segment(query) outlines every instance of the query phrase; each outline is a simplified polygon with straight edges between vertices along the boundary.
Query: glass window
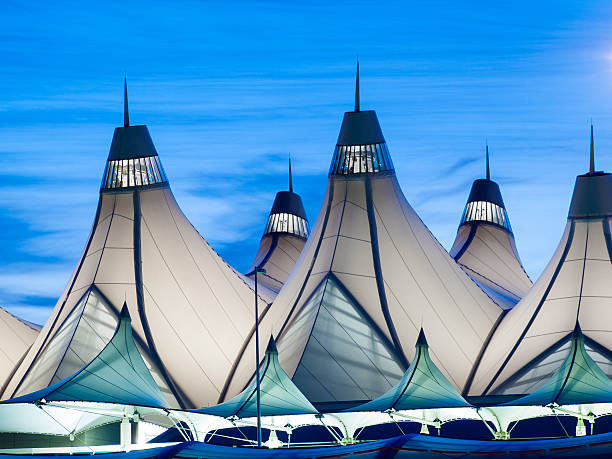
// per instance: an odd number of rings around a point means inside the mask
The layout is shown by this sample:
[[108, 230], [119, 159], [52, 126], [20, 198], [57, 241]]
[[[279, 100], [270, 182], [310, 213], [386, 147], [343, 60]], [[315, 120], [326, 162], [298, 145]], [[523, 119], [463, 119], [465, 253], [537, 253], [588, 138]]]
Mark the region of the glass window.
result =
[[511, 230], [505, 209], [493, 203], [485, 201], [474, 201], [472, 202], [468, 202], [464, 210], [461, 221], [461, 224], [472, 221], [486, 221], [503, 227], [509, 230]]
[[105, 171], [102, 187], [104, 189], [123, 188], [127, 187], [147, 185], [166, 182], [167, 180], [160, 161], [157, 156], [153, 157], [137, 158], [125, 160], [116, 160], [108, 161]]
[[330, 174], [339, 175], [367, 173], [374, 173], [384, 171], [393, 170], [392, 163], [385, 143], [375, 144], [351, 146], [336, 146], [330, 170]]
[[483, 201], [473, 201], [467, 203], [463, 212], [461, 219], [461, 224], [473, 221], [482, 221], [496, 224], [505, 228], [510, 231], [511, 231], [508, 221], [508, 216], [505, 209], [491, 202]]
[[296, 215], [284, 213], [279, 213], [275, 214], [271, 214], [269, 217], [264, 234], [279, 232], [293, 234], [304, 238], [308, 238], [308, 225], [306, 220]]

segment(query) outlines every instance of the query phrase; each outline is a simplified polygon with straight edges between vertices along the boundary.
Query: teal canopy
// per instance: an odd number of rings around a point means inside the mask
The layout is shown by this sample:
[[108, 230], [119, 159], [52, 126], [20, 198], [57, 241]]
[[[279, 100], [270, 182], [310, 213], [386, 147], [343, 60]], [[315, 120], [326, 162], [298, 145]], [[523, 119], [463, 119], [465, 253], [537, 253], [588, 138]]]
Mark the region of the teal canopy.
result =
[[167, 402], [153, 378], [134, 342], [130, 318], [126, 304], [124, 304], [115, 333], [108, 343], [92, 361], [70, 377], [39, 391], [5, 401], [0, 403], [23, 403], [44, 401], [67, 401], [98, 402], [162, 408], [167, 408]]
[[432, 361], [429, 355], [427, 342], [422, 328], [417, 339], [415, 356], [411, 364], [399, 382], [384, 394], [369, 402], [353, 408], [347, 411], [384, 411], [392, 409], [397, 411], [401, 410], [439, 408], [468, 407], [472, 406], [463, 398], [446, 378], [438, 369]]
[[[302, 414], [314, 414], [318, 412], [292, 381], [282, 368], [278, 360], [278, 352], [274, 341], [271, 337], [260, 370], [260, 393], [261, 415], [266, 416]], [[225, 417], [235, 416], [240, 418], [253, 417], [257, 416], [256, 387], [255, 379], [239, 394], [230, 400], [219, 405], [200, 409], [194, 412], [210, 414]]]
[[571, 336], [571, 344], [569, 353], [561, 366], [542, 387], [531, 394], [503, 404], [517, 406], [544, 406], [554, 403], [561, 405], [567, 405], [593, 403], [607, 403], [612, 402], [612, 382], [596, 363], [588, 354], [585, 348], [584, 338], [578, 322]]

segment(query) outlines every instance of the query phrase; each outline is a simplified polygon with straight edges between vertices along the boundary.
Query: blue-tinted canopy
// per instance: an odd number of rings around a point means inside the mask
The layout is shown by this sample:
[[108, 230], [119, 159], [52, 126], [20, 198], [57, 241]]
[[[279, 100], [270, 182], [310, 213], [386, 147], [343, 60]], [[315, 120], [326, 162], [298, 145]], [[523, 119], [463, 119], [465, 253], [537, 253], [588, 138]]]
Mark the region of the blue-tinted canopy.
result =
[[504, 404], [516, 406], [539, 405], [543, 406], [555, 403], [559, 405], [566, 405], [592, 403], [607, 403], [612, 402], [612, 382], [591, 357], [587, 353], [584, 343], [584, 336], [581, 331], [578, 322], [571, 336], [570, 352], [560, 367], [542, 387], [533, 393]]
[[438, 369], [432, 361], [429, 355], [427, 342], [422, 328], [416, 343], [416, 351], [413, 361], [399, 382], [383, 395], [369, 402], [348, 410], [351, 411], [384, 411], [392, 409], [397, 410], [462, 407], [467, 407], [471, 406], [457, 391], [442, 373]]
[[5, 401], [0, 403], [23, 403], [44, 401], [73, 401], [100, 402], [161, 408], [167, 408], [167, 403], [154, 380], [137, 348], [132, 335], [131, 320], [126, 306], [124, 304], [116, 330], [110, 341], [92, 361], [73, 375], [44, 389], [22, 396]]
[[[278, 362], [278, 354], [274, 340], [271, 338], [267, 347], [264, 359], [260, 368], [260, 390], [261, 416], [267, 416], [301, 414], [313, 414], [318, 412], [286, 374]], [[226, 417], [236, 416], [242, 418], [257, 416], [256, 393], [256, 383], [254, 379], [242, 392], [232, 399], [219, 405], [195, 410], [197, 412]]]

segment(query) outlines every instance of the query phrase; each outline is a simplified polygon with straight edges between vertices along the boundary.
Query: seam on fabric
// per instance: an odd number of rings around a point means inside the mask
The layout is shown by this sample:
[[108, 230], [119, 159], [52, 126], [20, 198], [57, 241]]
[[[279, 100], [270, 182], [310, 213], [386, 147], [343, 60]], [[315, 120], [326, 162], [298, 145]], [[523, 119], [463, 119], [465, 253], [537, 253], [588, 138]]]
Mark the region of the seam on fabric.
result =
[[133, 208], [134, 214], [133, 235], [134, 257], [135, 285], [138, 311], [141, 321], [146, 340], [148, 344], [150, 355], [153, 361], [157, 364], [159, 371], [181, 408], [185, 408], [185, 402], [193, 404], [185, 394], [176, 387], [173, 380], [170, 377], [156, 349], [146, 315], [143, 288], [141, 245], [141, 220], [142, 216], [140, 204], [140, 192], [137, 188], [133, 194]]
[[491, 330], [490, 331], [481, 348], [474, 364], [469, 374], [462, 393], [463, 396], [467, 396], [470, 389], [479, 366], [481, 362], [485, 352], [495, 332], [499, 326], [509, 310], [509, 309], [502, 311]]
[[576, 323], [578, 323], [579, 319], [580, 310], [584, 283], [584, 278], [586, 267], [588, 247], [589, 237], [589, 223], [587, 223], [585, 242], [585, 246], [581, 279], [580, 289], [578, 297], [578, 302], [576, 314]]
[[[350, 292], [346, 286], [342, 283], [340, 279], [335, 276], [333, 272], [331, 272], [329, 277], [336, 283], [336, 285], [345, 295], [351, 304], [357, 311], [369, 324], [387, 349], [388, 352], [396, 358], [399, 358], [397, 351], [393, 345], [384, 334], [380, 328], [356, 299]], [[370, 358], [365, 351], [364, 353], [372, 365], [391, 386], [393, 386], [393, 384]], [[337, 319], [333, 317], [328, 308], [322, 304], [322, 306], [326, 308], [332, 317], [357, 346], [357, 342], [352, 337], [351, 335]]]
[[477, 225], [473, 224], [472, 224], [470, 228], [470, 231], [466, 240], [459, 250], [453, 258], [454, 260], [458, 262], [458, 261], [465, 252], [471, 243], [475, 236], [477, 229]]
[[379, 250], [375, 211], [372, 197], [371, 178], [367, 176], [365, 182], [365, 187], [367, 210], [367, 214], [368, 218], [374, 271], [376, 276], [376, 281], [381, 308], [389, 331], [396, 350], [396, 355], [399, 357], [402, 368], [405, 372], [409, 365], [408, 361], [404, 353], [391, 316], [389, 309], [386, 295]]
[[[568, 371], [561, 386], [561, 387], [556, 395], [553, 400], [553, 403], [555, 403], [561, 395], [569, 379], [570, 375], [570, 371]], [[573, 343], [572, 362], [571, 367], [574, 364], [578, 347], [577, 343]]]
[[313, 268], [318, 255], [328, 221], [334, 194], [334, 187], [335, 189], [334, 179], [330, 176], [329, 185], [329, 193], [328, 200], [323, 221], [321, 225], [321, 233], [311, 261], [311, 265], [306, 274], [304, 280], [296, 298], [293, 302], [293, 304], [282, 326], [278, 333], [277, 339], [280, 339], [285, 330], [287, 324], [301, 298]]
[[556, 268], [542, 297], [532, 316], [523, 330], [517, 341], [496, 373], [485, 388], [482, 394], [485, 394], [489, 391], [508, 363], [518, 348], [535, 319], [548, 296], [564, 263], [570, 248], [573, 241], [575, 225], [573, 221], [570, 220], [570, 227], [568, 236], [564, 250]]
[[[564, 345], [571, 337], [571, 333], [565, 335], [538, 355], [532, 359], [522, 368], [517, 371], [496, 388], [496, 391], [506, 385], [512, 383], [516, 381], [545, 359]], [[526, 394], [518, 394], [522, 396]]]
[[[35, 363], [53, 338], [57, 333], [57, 329], [52, 338], [50, 336], [51, 332], [54, 328], [60, 316], [73, 289], [77, 279], [81, 271], [84, 262], [87, 257], [91, 243], [95, 235], [96, 229], [99, 223], [101, 208], [102, 210], [102, 200], [100, 197], [98, 204], [94, 221], [86, 246], [70, 285], [70, 288], [66, 290], [66, 296], [53, 321], [48, 333], [36, 354], [13, 391], [10, 397], [14, 397], [16, 393], [20, 388], [25, 379], [29, 374]], [[116, 198], [114, 198], [113, 205], [113, 211], [110, 215], [114, 213], [116, 202]], [[10, 381], [7, 381], [7, 388]], [[110, 222], [108, 230], [110, 232]], [[105, 217], [104, 220], [109, 217]]]

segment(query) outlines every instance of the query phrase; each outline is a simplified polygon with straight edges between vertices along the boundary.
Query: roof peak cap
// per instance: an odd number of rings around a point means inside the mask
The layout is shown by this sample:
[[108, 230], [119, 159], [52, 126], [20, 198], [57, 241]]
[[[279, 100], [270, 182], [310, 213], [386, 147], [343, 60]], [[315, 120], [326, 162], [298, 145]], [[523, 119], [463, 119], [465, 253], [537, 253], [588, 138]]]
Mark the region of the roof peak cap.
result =
[[127, 81], [127, 77], [124, 77], [124, 127], [129, 127], [130, 125], [129, 120], [128, 99]]
[[267, 353], [265, 354], [271, 354], [273, 353], [278, 354], [276, 343], [272, 335], [271, 335], [269, 339], [267, 347], [265, 352]]
[[357, 60], [356, 69], [356, 77], [355, 98], [355, 112], [359, 112], [360, 110], [360, 96], [359, 75], [359, 60]]
[[421, 326], [419, 333], [416, 343], [416, 346], [427, 346], [428, 348], [428, 345], [423, 328]]
[[289, 152], [288, 165], [289, 184], [289, 192], [293, 192], [292, 172], [291, 163], [291, 157]]
[[489, 157], [488, 140], [486, 143], [486, 179], [489, 180], [490, 180], [490, 168]]

